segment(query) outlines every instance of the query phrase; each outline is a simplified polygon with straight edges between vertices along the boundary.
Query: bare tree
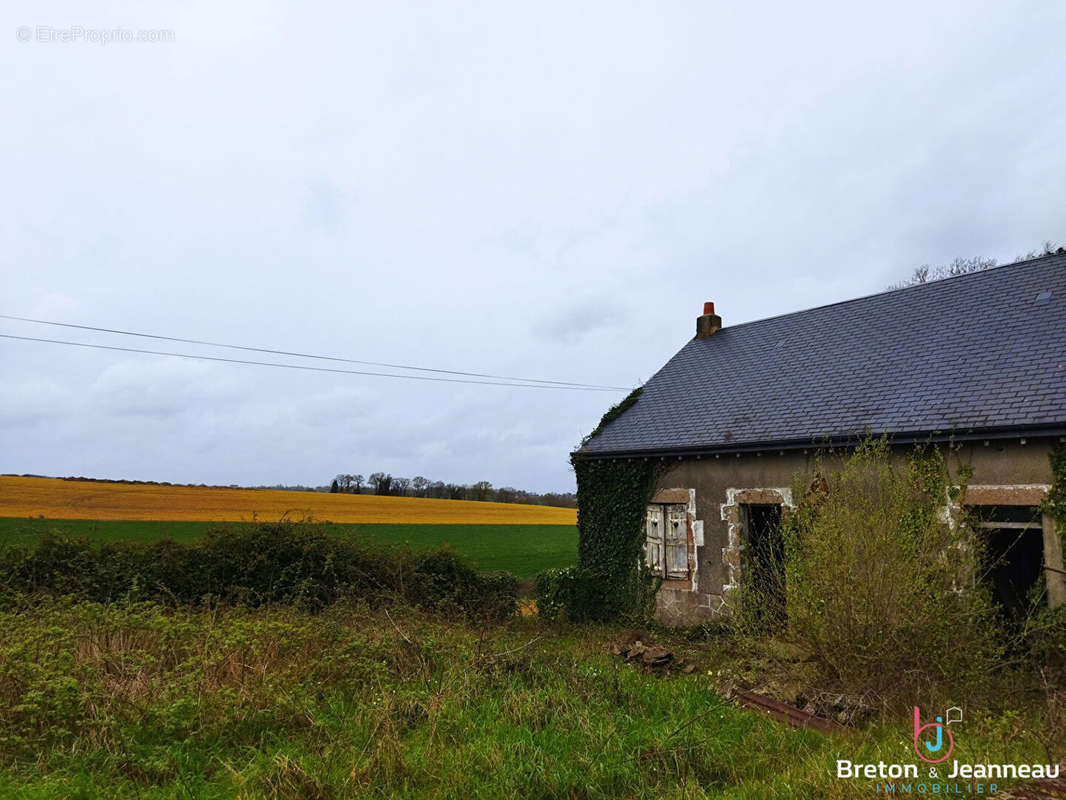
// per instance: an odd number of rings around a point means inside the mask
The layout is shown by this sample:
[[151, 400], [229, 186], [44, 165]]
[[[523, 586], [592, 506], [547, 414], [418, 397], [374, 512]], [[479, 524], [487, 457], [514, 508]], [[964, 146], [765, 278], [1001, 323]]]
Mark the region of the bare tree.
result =
[[576, 496], [572, 493], [535, 493], [507, 486], [495, 489], [489, 481], [482, 481], [469, 485], [432, 481], [421, 475], [411, 479], [375, 471], [366, 478], [362, 475], [338, 474], [330, 487], [330, 492], [360, 492], [365, 485], [371, 493], [378, 495], [413, 496], [440, 499], [465, 499], [486, 502], [518, 503], [576, 508]]
[[482, 480], [470, 486], [471, 499], [478, 501], [491, 501], [494, 497], [494, 492], [491, 482]]
[[[957, 257], [948, 264], [937, 266], [925, 264], [915, 268], [909, 278], [901, 282], [891, 285], [887, 289], [899, 289], [957, 276], [986, 270], [996, 266], [998, 262], [995, 258], [975, 256], [967, 258]], [[1032, 250], [1015, 258], [1012, 264], [1048, 255], [1066, 253], [1066, 248], [1056, 246], [1054, 242], [1047, 240], [1041, 250]]]
[[956, 258], [947, 265], [933, 266], [925, 264], [914, 269], [910, 277], [906, 280], [888, 287], [892, 289], [898, 289], [989, 269], [998, 265], [997, 259], [978, 256], [968, 258]]
[[1041, 250], [1032, 250], [1015, 258], [1015, 263], [1044, 256], [1056, 254], [1066, 254], [1066, 248], [1060, 246], [1056, 248], [1056, 243], [1050, 240], [1046, 240]]
[[537, 502], [538, 504], [568, 508], [577, 508], [577, 501], [576, 494], [570, 493], [547, 493], [538, 497]]
[[376, 495], [390, 495], [393, 479], [391, 474], [376, 472], [369, 476], [369, 481]]

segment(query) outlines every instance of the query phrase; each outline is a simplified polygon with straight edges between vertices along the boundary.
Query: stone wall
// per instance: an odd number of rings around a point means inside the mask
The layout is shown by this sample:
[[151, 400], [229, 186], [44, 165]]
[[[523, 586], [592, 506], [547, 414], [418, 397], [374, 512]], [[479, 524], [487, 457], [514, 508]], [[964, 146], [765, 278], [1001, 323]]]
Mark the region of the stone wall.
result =
[[[695, 569], [690, 588], [677, 581], [664, 582], [657, 595], [656, 612], [658, 619], [666, 624], [691, 626], [728, 612], [743, 578], [743, 557], [744, 535], [740, 506], [750, 503], [780, 503], [785, 511], [793, 505], [790, 488], [796, 474], [812, 475], [817, 451], [813, 449], [778, 451], [662, 460], [665, 468], [655, 487], [658, 491], [683, 490], [691, 503], [693, 522], [700, 522], [700, 544], [694, 544]], [[969, 443], [949, 456], [949, 467], [967, 465], [973, 469], [966, 504], [1038, 505], [1051, 481], [1049, 455], [1053, 440], [1016, 440]], [[1045, 526], [1046, 556], [1048, 565], [1062, 564], [1061, 539]], [[1066, 600], [1066, 576], [1049, 573], [1049, 598]], [[896, 457], [905, 458], [911, 447], [897, 449]], [[827, 453], [829, 459], [847, 452]]]

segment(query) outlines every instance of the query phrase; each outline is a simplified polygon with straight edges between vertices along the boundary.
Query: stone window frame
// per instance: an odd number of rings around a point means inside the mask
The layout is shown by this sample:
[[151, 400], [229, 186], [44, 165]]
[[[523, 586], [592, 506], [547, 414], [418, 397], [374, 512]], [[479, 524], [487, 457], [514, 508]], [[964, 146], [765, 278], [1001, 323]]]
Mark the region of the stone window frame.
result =
[[685, 513], [689, 578], [675, 578], [663, 577], [660, 584], [664, 588], [694, 592], [698, 591], [699, 580], [698, 571], [698, 548], [704, 545], [703, 521], [696, 518], [695, 488], [670, 488], [657, 490], [648, 506], [671, 505], [685, 505]]
[[[1050, 489], [1049, 484], [977, 484], [967, 486], [963, 495], [956, 501], [948, 504], [944, 513], [953, 523], [965, 507], [996, 506], [1040, 506]], [[1054, 518], [1050, 514], [1042, 513], [1041, 524], [1044, 548], [1044, 566], [1052, 568], [1044, 570], [1048, 607], [1056, 608], [1066, 603], [1066, 577], [1064, 573], [1063, 537], [1057, 530]]]
[[744, 523], [741, 513], [741, 506], [750, 504], [781, 505], [783, 515], [795, 509], [791, 488], [782, 487], [743, 488], [729, 487], [726, 491], [726, 502], [720, 505], [721, 519], [728, 524], [727, 545], [722, 550], [722, 559], [728, 570], [727, 582], [722, 587], [724, 597], [740, 589], [743, 576], [742, 554], [744, 547]]
[[[795, 509], [791, 489], [782, 487], [756, 488], [739, 488], [731, 487], [726, 489], [726, 502], [720, 505], [722, 520], [728, 524], [727, 546], [722, 549], [722, 559], [728, 570], [728, 578], [722, 589], [724, 598], [740, 588], [743, 577], [742, 554], [744, 546], [744, 526], [740, 506], [748, 504], [781, 504], [783, 514]], [[988, 506], [997, 505], [1040, 506], [1050, 488], [1049, 484], [974, 484], [966, 487], [965, 494], [955, 501], [948, 501], [942, 510], [942, 518], [953, 527], [957, 524], [964, 506]], [[1046, 513], [1041, 516], [1044, 542], [1044, 564], [1054, 569], [1045, 571], [1049, 607], [1054, 608], [1066, 604], [1066, 576], [1056, 570], [1064, 570], [1063, 537], [1056, 529], [1054, 518]]]

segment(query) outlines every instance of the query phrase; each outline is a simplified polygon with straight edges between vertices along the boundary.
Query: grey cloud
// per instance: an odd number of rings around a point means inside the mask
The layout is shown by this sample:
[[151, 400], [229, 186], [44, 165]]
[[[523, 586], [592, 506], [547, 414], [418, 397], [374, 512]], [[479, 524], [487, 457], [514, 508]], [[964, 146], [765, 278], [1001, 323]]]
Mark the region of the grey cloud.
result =
[[620, 307], [624, 300], [604, 301], [587, 300], [579, 303], [567, 303], [561, 308], [552, 311], [534, 325], [534, 332], [540, 337], [572, 346], [584, 341], [593, 333], [613, 330], [633, 320], [633, 316], [628, 310]]
[[[167, 45], [90, 47], [7, 43], [0, 47], [11, 113], [0, 131], [7, 191], [0, 196], [0, 285], [4, 312], [379, 361], [628, 386], [650, 376], [689, 336], [703, 300], [714, 300], [727, 325], [877, 291], [919, 265], [977, 253], [1004, 259], [1066, 235], [1064, 131], [1058, 34], [1066, 23], [1066, 6], [903, 2], [886, 11], [839, 2], [765, 9], [741, 5], [596, 3], [577, 17], [566, 4], [453, 6], [337, 4], [292, 8], [269, 2], [252, 7], [187, 4], [136, 24], [175, 28], [176, 41]], [[544, 489], [573, 487], [566, 454], [621, 395], [521, 390], [179, 362], [0, 340], [0, 470], [229, 483], [322, 482], [339, 469], [374, 469]], [[59, 3], [41, 24], [133, 25], [124, 6]], [[18, 0], [10, 16], [38, 21], [39, 8]], [[43, 330], [4, 321], [0, 332], [46, 336]]]
[[318, 178], [309, 182], [307, 189], [305, 204], [305, 216], [308, 222], [314, 227], [318, 227], [328, 233], [336, 233], [345, 223], [348, 212], [348, 201], [344, 193], [333, 181], [323, 178]]

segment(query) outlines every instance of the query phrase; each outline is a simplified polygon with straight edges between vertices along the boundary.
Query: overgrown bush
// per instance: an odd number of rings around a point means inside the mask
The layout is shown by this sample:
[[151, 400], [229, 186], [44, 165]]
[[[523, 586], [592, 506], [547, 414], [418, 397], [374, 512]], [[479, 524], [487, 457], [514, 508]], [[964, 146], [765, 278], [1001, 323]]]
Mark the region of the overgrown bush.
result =
[[1050, 667], [1061, 677], [1066, 666], [1066, 605], [1053, 609], [1043, 605], [1036, 613], [1026, 618], [1021, 637], [1025, 651], [1033, 660], [1036, 665]]
[[88, 539], [45, 535], [34, 548], [13, 547], [0, 552], [0, 602], [18, 595], [70, 595], [97, 602], [153, 600], [166, 603], [199, 604], [226, 603], [253, 607], [282, 603], [317, 611], [344, 598], [362, 599], [373, 605], [398, 599], [427, 609], [454, 609], [473, 616], [498, 618], [514, 613], [518, 580], [506, 574], [481, 575], [448, 548], [415, 554], [399, 549], [374, 549], [326, 533], [313, 524], [281, 522], [212, 530], [202, 541], [188, 545], [172, 541], [91, 543]]
[[505, 572], [478, 573], [457, 554], [453, 551], [443, 548], [418, 554], [415, 558], [415, 579], [407, 590], [408, 599], [421, 607], [439, 610], [462, 609], [476, 616], [499, 618], [515, 613], [517, 598], [517, 578]]
[[[1066, 682], [1063, 677], [1063, 668], [1066, 664], [1066, 606], [1050, 609], [1042, 603], [1036, 613], [1027, 618], [1022, 634], [1023, 640], [1030, 654], [1037, 663], [1051, 668], [1059, 677], [1060, 682]], [[1066, 540], [1066, 447], [1059, 445], [1054, 448], [1049, 456], [1052, 475], [1052, 482], [1048, 492], [1041, 505], [1041, 510], [1053, 519], [1058, 534]], [[1046, 589], [1046, 582], [1051, 579], [1062, 580], [1059, 576], [1045, 573], [1044, 580], [1038, 582]]]
[[1062, 535], [1066, 537], [1066, 446], [1059, 445], [1054, 448], [1049, 456], [1052, 475], [1052, 482], [1048, 492], [1041, 506], [1042, 510], [1055, 520], [1057, 528]]
[[844, 691], [890, 698], [903, 694], [916, 701], [932, 691], [978, 691], [1003, 655], [995, 608], [978, 579], [979, 541], [968, 526], [960, 525], [945, 512], [949, 502], [961, 489], [959, 476], [949, 476], [942, 452], [934, 448], [918, 449], [906, 458], [893, 458], [884, 439], [866, 442], [831, 471], [823, 459], [816, 474], [798, 476], [793, 491], [797, 506], [784, 522], [787, 625], [792, 637], [829, 669], [831, 679]]
[[546, 570], [536, 575], [534, 582], [535, 601], [538, 615], [546, 619], [555, 619], [561, 616], [568, 607], [572, 607], [575, 587], [578, 577], [578, 570], [573, 567], [568, 568], [557, 568]]

